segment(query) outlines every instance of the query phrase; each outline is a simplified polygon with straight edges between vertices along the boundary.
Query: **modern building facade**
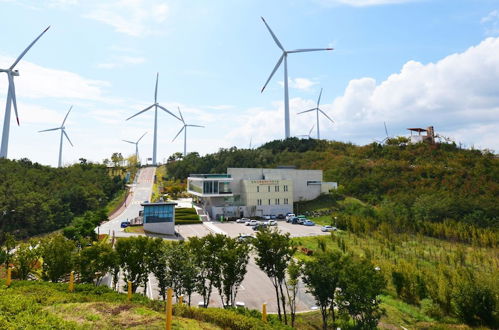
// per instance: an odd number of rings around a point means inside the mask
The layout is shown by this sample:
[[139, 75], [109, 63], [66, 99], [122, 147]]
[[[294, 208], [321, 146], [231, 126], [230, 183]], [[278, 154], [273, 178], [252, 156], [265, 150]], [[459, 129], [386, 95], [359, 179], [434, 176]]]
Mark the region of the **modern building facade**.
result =
[[144, 207], [143, 214], [143, 221], [144, 231], [154, 233], [169, 235], [175, 235], [175, 206], [178, 203], [170, 202], [157, 202], [155, 203], [140, 203]]
[[205, 209], [212, 219], [217, 219], [231, 217], [246, 217], [284, 214], [293, 212], [293, 202], [316, 199], [321, 193], [326, 193], [338, 186], [335, 182], [322, 182], [323, 170], [300, 170], [293, 168], [278, 168], [274, 169], [262, 168], [227, 168], [227, 174], [191, 174], [188, 179], [188, 191], [199, 204]]

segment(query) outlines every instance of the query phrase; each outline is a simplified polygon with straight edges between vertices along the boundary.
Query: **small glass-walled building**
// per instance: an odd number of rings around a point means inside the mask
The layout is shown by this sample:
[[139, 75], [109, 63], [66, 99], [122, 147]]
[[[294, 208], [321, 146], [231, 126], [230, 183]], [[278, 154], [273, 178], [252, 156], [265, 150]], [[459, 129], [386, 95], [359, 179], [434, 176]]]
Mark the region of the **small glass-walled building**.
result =
[[174, 202], [157, 202], [155, 203], [140, 203], [144, 207], [143, 214], [143, 219], [144, 231], [154, 233], [169, 235], [175, 235], [175, 206], [178, 204]]

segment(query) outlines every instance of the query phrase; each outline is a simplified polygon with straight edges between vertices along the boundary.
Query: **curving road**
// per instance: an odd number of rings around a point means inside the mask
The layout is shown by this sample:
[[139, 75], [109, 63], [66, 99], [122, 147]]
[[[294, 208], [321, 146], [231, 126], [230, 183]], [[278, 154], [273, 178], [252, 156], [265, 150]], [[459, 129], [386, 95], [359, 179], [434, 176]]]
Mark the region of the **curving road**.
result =
[[137, 217], [142, 207], [139, 205], [145, 201], [150, 201], [150, 199], [152, 192], [154, 178], [156, 167], [146, 167], [139, 170], [137, 174], [137, 182], [131, 185], [131, 195], [127, 200], [125, 209], [120, 214], [96, 228], [95, 231], [101, 234], [107, 234], [112, 235], [114, 231], [116, 237], [124, 237], [135, 236], [137, 234], [125, 233], [123, 228], [120, 227], [121, 222]]

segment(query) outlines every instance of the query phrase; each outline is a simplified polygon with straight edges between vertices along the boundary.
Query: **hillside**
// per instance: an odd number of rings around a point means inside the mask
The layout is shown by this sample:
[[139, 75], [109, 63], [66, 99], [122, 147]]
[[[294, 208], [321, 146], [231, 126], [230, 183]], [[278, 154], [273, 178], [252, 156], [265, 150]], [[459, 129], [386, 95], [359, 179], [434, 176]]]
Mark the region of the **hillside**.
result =
[[[111, 177], [106, 166], [97, 164], [88, 163], [83, 159], [77, 164], [62, 168], [54, 168], [33, 163], [27, 159], [15, 161], [0, 158], [0, 243], [3, 238], [3, 233], [10, 233], [19, 238], [24, 238], [64, 228], [72, 222], [75, 217], [84, 216], [91, 219], [94, 215], [84, 213], [89, 211], [96, 212], [102, 210], [107, 204], [124, 186], [124, 182], [119, 176]], [[99, 213], [94, 217], [102, 217]]]
[[[14, 281], [10, 288], [5, 288], [5, 282], [0, 279], [0, 329], [120, 329], [124, 328], [139, 329], [165, 329], [164, 301], [152, 301], [141, 295], [137, 294], [133, 295], [131, 302], [127, 301], [126, 295], [117, 293], [106, 287], [90, 285], [75, 285], [75, 293], [68, 293], [66, 284], [58, 284], [35, 281]], [[192, 308], [175, 306], [172, 329], [249, 329], [283, 329], [287, 327], [267, 325], [257, 318], [243, 315], [229, 310], [211, 308], [205, 309]]]

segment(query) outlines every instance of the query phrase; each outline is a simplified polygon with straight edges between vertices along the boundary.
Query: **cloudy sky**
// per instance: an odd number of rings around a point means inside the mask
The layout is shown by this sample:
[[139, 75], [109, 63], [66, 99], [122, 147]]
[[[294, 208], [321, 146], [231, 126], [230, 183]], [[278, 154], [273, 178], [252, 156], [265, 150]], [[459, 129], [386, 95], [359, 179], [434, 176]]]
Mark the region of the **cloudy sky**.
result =
[[[259, 17], [264, 16], [286, 49], [334, 47], [335, 51], [289, 54], [288, 67], [290, 83], [291, 135], [305, 135], [316, 122], [313, 114], [297, 115], [297, 112], [313, 107], [323, 87], [322, 108], [336, 123], [321, 119], [321, 138], [365, 144], [384, 137], [383, 121], [387, 123], [389, 136], [408, 135], [406, 128], [434, 126], [437, 132], [469, 147], [499, 149], [499, 2], [495, 0], [364, 0], [221, 1], [114, 0], [0, 0], [0, 68], [7, 68], [24, 48], [47, 26], [52, 26], [17, 66], [21, 75], [15, 78], [21, 127], [12, 118], [8, 158], [26, 157], [44, 164], [57, 165], [59, 136], [57, 132], [36, 133], [60, 125], [70, 105], [75, 106], [65, 126], [74, 146], [64, 145], [63, 163], [72, 163], [82, 157], [99, 162], [116, 151], [128, 156], [135, 148], [121, 139], [135, 140], [148, 131], [140, 145], [141, 157], [152, 157], [153, 115], [151, 111], [127, 121], [125, 119], [153, 103], [156, 71], [160, 74], [158, 96], [160, 104], [173, 111], [180, 107], [188, 123], [207, 126], [188, 130], [188, 150], [203, 154], [216, 151], [221, 147], [248, 147], [251, 139], [253, 146], [284, 136], [283, 109], [283, 70], [279, 69], [264, 92], [259, 92], [281, 54]], [[183, 149], [183, 139], [172, 140], [181, 126], [180, 121], [161, 111], [158, 115], [158, 161]], [[2, 125], [7, 87], [7, 75], [0, 74], [0, 119]]]

